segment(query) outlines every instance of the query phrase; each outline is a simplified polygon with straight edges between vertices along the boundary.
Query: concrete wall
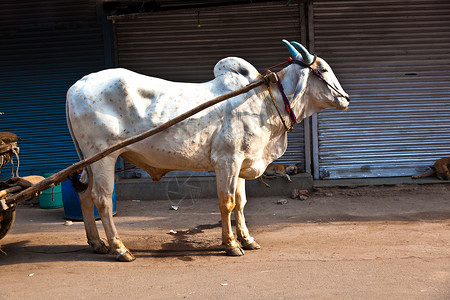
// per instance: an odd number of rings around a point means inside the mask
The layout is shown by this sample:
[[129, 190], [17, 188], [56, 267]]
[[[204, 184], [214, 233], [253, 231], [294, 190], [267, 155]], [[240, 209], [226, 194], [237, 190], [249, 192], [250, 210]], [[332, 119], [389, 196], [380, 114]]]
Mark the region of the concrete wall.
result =
[[[159, 182], [152, 182], [151, 179], [119, 179], [116, 183], [116, 189], [118, 200], [172, 200], [177, 201], [182, 199], [213, 198], [217, 197], [216, 184], [215, 177], [198, 177], [192, 176], [190, 177], [180, 177], [164, 178]], [[311, 191], [313, 186], [313, 180], [310, 174], [304, 173], [291, 176], [292, 183], [283, 178], [264, 179], [271, 187], [269, 188], [257, 180], [250, 180], [246, 181], [246, 192], [248, 197], [261, 197], [274, 196], [289, 197], [294, 189], [305, 190]]]

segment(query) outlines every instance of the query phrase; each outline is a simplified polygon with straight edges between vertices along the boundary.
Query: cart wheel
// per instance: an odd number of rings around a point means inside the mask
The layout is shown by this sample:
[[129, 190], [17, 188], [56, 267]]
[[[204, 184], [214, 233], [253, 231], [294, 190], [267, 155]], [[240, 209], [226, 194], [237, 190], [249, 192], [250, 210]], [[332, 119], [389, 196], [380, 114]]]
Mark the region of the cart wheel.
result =
[[0, 240], [8, 233], [12, 226], [14, 222], [16, 213], [15, 208], [14, 209], [3, 211], [0, 212]]

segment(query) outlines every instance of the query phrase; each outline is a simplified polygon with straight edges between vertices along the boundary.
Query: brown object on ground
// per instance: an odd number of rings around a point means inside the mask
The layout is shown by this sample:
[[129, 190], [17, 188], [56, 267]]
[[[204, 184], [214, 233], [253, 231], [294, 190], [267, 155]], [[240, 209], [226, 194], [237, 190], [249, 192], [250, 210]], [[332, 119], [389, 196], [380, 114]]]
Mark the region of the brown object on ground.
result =
[[[306, 201], [290, 201], [284, 205], [276, 205], [277, 198], [248, 198], [247, 219], [249, 228], [262, 249], [248, 252], [243, 257], [227, 257], [222, 253], [220, 215], [216, 199], [187, 199], [174, 203], [168, 200], [148, 201], [117, 201], [116, 225], [120, 227], [123, 240], [138, 258], [131, 264], [118, 263], [109, 255], [96, 255], [87, 244], [83, 223], [75, 222], [70, 226], [64, 226], [63, 209], [42, 209], [21, 205], [17, 209], [16, 223], [10, 233], [1, 241], [0, 262], [1, 297], [5, 299], [89, 299], [113, 297], [117, 299], [265, 299], [450, 299], [450, 184], [444, 183], [428, 185], [408, 185], [350, 188], [324, 188], [314, 192]], [[170, 205], [178, 205], [178, 210], [170, 210]]]
[[431, 170], [421, 174], [412, 176], [413, 179], [416, 179], [424, 177], [436, 176], [438, 179], [443, 180], [449, 180], [450, 178], [450, 169], [449, 171], [450, 163], [450, 157], [445, 157], [447, 158], [442, 158], [437, 160], [431, 168]]
[[289, 175], [293, 175], [298, 174], [299, 170], [298, 166], [296, 165], [292, 165], [280, 163], [270, 163], [266, 168], [262, 176], [261, 176], [257, 179], [267, 187], [269, 188], [272, 187], [261, 178], [274, 178], [279, 177], [284, 178], [290, 182], [292, 181], [289, 176]]

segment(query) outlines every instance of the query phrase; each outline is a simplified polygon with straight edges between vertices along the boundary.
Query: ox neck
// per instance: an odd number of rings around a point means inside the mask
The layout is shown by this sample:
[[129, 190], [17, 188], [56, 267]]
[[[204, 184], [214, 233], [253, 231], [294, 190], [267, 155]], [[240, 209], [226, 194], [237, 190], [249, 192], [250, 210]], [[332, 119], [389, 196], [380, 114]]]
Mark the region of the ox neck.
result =
[[[272, 87], [268, 89], [271, 93], [272, 100], [277, 110], [279, 116], [286, 130], [292, 130], [294, 124], [300, 122], [301, 120], [297, 119], [297, 114], [292, 105], [297, 101], [295, 101], [296, 93], [295, 95], [296, 85], [300, 79], [300, 75], [295, 69], [289, 66], [276, 73], [275, 72], [276, 79], [276, 83], [272, 83]], [[278, 107], [284, 107], [284, 109], [278, 109]], [[288, 123], [291, 125], [289, 129]], [[273, 90], [273, 96], [271, 90]], [[290, 121], [286, 121], [287, 118]]]
[[[276, 73], [281, 84], [283, 88], [283, 91], [289, 101], [290, 104], [292, 105], [294, 101], [296, 86], [298, 82], [300, 79], [300, 74], [296, 71], [294, 66], [292, 65], [291, 65], [287, 67]], [[280, 93], [281, 95], [281, 90]]]
[[[277, 73], [283, 87], [284, 93], [289, 101], [292, 111], [296, 117], [296, 123], [300, 123], [304, 119], [321, 110], [321, 108], [316, 106], [309, 96], [309, 89], [308, 89], [311, 71], [308, 67], [304, 67], [297, 64], [291, 64]], [[278, 98], [282, 99], [281, 92]]]

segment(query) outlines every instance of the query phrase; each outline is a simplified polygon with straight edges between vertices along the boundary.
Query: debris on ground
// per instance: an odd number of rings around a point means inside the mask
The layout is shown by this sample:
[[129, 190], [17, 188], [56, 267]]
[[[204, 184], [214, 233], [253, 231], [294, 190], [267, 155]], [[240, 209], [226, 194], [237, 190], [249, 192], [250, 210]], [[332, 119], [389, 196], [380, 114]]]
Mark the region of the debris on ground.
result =
[[286, 199], [279, 199], [276, 203], [280, 205], [283, 205], [288, 203], [288, 200]]
[[171, 207], [170, 205], [170, 210], [175, 210], [176, 212], [179, 208], [179, 206], [173, 205]]
[[73, 221], [68, 220], [67, 219], [63, 225], [66, 226], [72, 226], [73, 225]]
[[294, 189], [291, 194], [291, 198], [294, 199], [298, 199], [302, 201], [306, 200], [311, 196], [308, 190], [304, 190]]
[[308, 190], [300, 190], [299, 193], [299, 199], [302, 201], [306, 200], [311, 196]]

